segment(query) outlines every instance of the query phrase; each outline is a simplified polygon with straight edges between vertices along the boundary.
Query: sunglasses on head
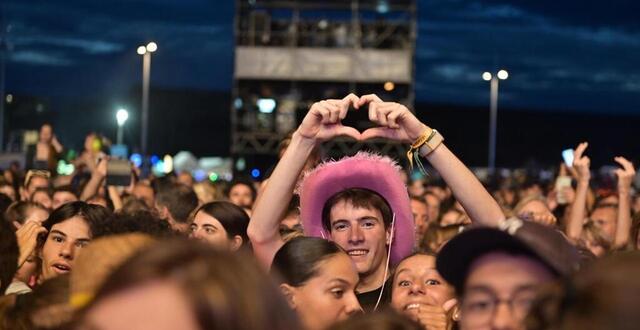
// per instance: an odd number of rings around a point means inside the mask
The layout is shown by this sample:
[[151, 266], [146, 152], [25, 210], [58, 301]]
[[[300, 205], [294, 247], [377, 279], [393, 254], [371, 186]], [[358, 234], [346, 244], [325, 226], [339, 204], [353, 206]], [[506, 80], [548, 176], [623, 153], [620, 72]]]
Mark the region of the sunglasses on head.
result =
[[33, 177], [43, 177], [47, 179], [47, 180], [51, 177], [51, 173], [49, 171], [45, 170], [29, 170], [26, 175], [25, 180], [25, 185], [27, 185]]

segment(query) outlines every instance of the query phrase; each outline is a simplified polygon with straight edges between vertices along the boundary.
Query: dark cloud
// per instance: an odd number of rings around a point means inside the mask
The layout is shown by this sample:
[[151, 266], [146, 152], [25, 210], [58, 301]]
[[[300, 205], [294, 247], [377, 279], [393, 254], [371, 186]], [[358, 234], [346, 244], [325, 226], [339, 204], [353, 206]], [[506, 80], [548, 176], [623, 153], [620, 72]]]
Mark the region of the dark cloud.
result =
[[[604, 19], [597, 24], [577, 24], [580, 20], [571, 15], [558, 13], [546, 15], [544, 11], [534, 10], [538, 7], [525, 1], [508, 2], [504, 1], [442, 1], [421, 1], [417, 62], [417, 94], [420, 101], [455, 102], [473, 105], [487, 104], [488, 100], [488, 85], [479, 78], [483, 71], [496, 71], [501, 68], [509, 69], [511, 77], [501, 85], [501, 103], [508, 107], [577, 110], [610, 111], [612, 99], [621, 101], [615, 106], [618, 111], [636, 111], [639, 103], [633, 96], [640, 82], [640, 72], [636, 67], [634, 58], [640, 56], [640, 34], [632, 29], [623, 29], [620, 24], [607, 26]], [[578, 1], [569, 1], [577, 5]]]
[[[12, 47], [9, 59], [7, 86], [25, 94], [66, 95], [86, 94], [105, 95], [124, 93], [140, 83], [140, 58], [135, 52], [138, 46], [152, 40], [158, 43], [160, 49], [153, 55], [152, 68], [152, 83], [157, 86], [198, 88], [203, 89], [230, 89], [233, 47], [232, 33], [233, 9], [230, 5], [220, 6], [218, 1], [159, 1], [155, 0], [113, 1], [34, 1], [10, 0], [4, 5], [5, 17], [10, 26], [8, 39]], [[60, 82], [49, 86], [35, 82], [54, 81]]]
[[[480, 77], [483, 71], [509, 70], [512, 76], [501, 85], [501, 105], [514, 108], [564, 109], [607, 111], [613, 106], [620, 111], [635, 111], [639, 107], [640, 77], [637, 61], [640, 56], [640, 22], [637, 18], [640, 2], [616, 0], [606, 2], [577, 0], [554, 1], [546, 0], [419, 0], [419, 30], [416, 54], [416, 89], [418, 101], [482, 106], [488, 102], [488, 86]], [[9, 40], [13, 47], [8, 68], [7, 87], [29, 94], [75, 94], [118, 95], [140, 83], [140, 57], [134, 53], [137, 46], [154, 39], [160, 48], [153, 58], [152, 83], [159, 86], [227, 90], [231, 89], [233, 54], [233, 1], [195, 0], [64, 1], [4, 0], [4, 16], [11, 26]]]

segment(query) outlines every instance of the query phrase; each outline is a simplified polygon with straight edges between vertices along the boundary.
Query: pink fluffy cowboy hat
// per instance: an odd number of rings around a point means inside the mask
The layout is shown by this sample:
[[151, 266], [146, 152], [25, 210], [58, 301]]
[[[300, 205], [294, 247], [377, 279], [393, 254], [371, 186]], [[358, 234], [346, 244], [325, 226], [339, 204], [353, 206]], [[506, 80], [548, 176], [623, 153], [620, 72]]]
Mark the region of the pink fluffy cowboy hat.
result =
[[325, 162], [306, 174], [297, 189], [300, 196], [300, 212], [305, 235], [316, 237], [330, 237], [322, 224], [322, 211], [326, 201], [339, 192], [352, 188], [361, 188], [371, 190], [379, 194], [386, 200], [395, 216], [395, 227], [390, 256], [391, 265], [395, 265], [412, 252], [414, 241], [414, 225], [408, 193], [400, 175], [401, 167], [390, 158], [365, 152], [360, 152], [353, 156], [344, 158], [338, 161]]

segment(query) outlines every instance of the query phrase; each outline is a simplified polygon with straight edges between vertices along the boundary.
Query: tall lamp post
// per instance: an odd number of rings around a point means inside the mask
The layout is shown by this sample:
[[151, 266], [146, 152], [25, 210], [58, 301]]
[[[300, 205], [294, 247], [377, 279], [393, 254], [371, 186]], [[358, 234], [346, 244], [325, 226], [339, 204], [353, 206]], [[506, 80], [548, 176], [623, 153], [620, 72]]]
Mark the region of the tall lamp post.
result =
[[143, 56], [143, 71], [142, 94], [142, 110], [141, 119], [142, 123], [141, 134], [141, 147], [143, 155], [147, 155], [147, 146], [148, 124], [148, 115], [149, 93], [149, 84], [151, 65], [151, 54], [157, 50], [157, 44], [154, 42], [149, 42], [146, 46], [142, 45], [137, 48], [137, 53]]
[[484, 72], [482, 76], [483, 80], [490, 81], [490, 127], [489, 142], [488, 165], [489, 173], [494, 175], [495, 171], [496, 145], [497, 117], [497, 110], [498, 94], [499, 80], [506, 80], [510, 74], [505, 70], [499, 70], [496, 75], [493, 75], [489, 72]]
[[125, 109], [119, 109], [116, 113], [116, 119], [118, 127], [117, 134], [117, 144], [121, 145], [123, 142], [123, 126], [127, 120], [129, 116], [128, 111]]

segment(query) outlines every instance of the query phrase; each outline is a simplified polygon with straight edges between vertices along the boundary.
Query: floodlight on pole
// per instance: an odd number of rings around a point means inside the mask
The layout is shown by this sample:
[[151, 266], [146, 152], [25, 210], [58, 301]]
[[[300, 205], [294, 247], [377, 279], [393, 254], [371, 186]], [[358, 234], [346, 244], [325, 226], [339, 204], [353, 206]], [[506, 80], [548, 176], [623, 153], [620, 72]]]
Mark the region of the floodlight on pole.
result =
[[500, 69], [495, 76], [488, 72], [484, 72], [482, 76], [483, 80], [490, 82], [490, 117], [488, 161], [488, 169], [490, 174], [495, 174], [496, 145], [497, 135], [497, 112], [498, 94], [499, 80], [505, 80], [509, 77], [509, 73], [505, 69]]
[[143, 70], [142, 93], [142, 103], [141, 120], [142, 124], [141, 133], [141, 147], [143, 155], [147, 155], [147, 145], [148, 125], [149, 87], [151, 64], [151, 53], [155, 52], [158, 48], [157, 44], [152, 41], [145, 46], [143, 45], [139, 46], [137, 50], [138, 54], [143, 56]]
[[127, 120], [129, 116], [129, 114], [127, 110], [122, 108], [118, 110], [116, 114], [116, 118], [118, 125], [119, 126], [123, 126], [124, 124]]
[[157, 49], [157, 44], [154, 42], [149, 42], [146, 47], [146, 50], [151, 53], [156, 51]]
[[123, 142], [123, 126], [127, 120], [129, 116], [128, 112], [126, 109], [120, 108], [116, 113], [116, 119], [118, 127], [117, 134], [117, 144], [122, 144]]

